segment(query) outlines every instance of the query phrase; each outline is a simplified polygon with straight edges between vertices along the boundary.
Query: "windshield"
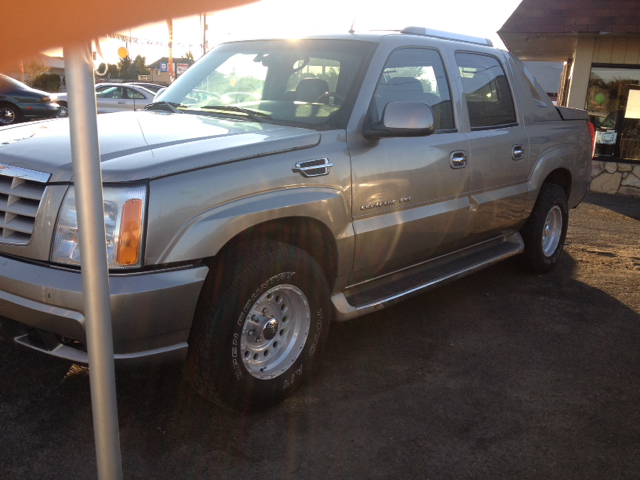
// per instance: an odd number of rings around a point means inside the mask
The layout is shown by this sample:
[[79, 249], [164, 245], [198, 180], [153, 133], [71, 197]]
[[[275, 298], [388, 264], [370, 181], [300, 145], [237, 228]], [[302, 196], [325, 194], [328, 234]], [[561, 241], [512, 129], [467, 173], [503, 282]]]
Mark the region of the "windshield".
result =
[[242, 42], [220, 45], [189, 69], [170, 87], [155, 99], [156, 102], [166, 102], [176, 105], [180, 111], [214, 115], [231, 115], [271, 122], [321, 128], [344, 128], [357, 92], [363, 65], [374, 45], [368, 42], [336, 40], [268, 41]]

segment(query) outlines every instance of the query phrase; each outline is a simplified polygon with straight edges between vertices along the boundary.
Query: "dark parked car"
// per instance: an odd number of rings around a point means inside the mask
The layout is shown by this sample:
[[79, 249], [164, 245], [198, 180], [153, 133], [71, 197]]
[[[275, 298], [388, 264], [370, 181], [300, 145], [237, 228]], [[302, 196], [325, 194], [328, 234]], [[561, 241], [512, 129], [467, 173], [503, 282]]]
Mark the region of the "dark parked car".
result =
[[54, 103], [55, 99], [49, 93], [39, 90], [34, 89], [6, 75], [0, 74], [0, 126], [13, 124], [23, 119], [49, 118], [58, 116], [60, 106]]

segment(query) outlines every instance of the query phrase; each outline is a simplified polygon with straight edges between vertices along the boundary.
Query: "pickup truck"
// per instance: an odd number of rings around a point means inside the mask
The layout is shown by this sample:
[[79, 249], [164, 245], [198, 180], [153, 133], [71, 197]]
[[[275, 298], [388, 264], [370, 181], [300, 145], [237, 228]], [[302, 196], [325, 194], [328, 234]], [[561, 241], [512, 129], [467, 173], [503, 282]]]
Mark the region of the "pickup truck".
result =
[[[513, 54], [493, 48], [488, 40], [410, 26], [401, 32], [333, 35], [293, 40], [256, 40], [220, 44], [197, 62], [143, 111], [98, 115], [115, 358], [116, 366], [147, 366], [170, 361], [185, 361], [187, 378], [200, 394], [226, 408], [241, 410], [273, 404], [293, 393], [308, 377], [326, 339], [330, 322], [353, 319], [518, 254], [526, 268], [539, 275], [557, 264], [566, 235], [569, 209], [578, 206], [588, 189], [593, 139], [586, 112], [554, 106], [533, 76]], [[0, 323], [3, 336], [24, 346], [78, 363], [87, 362], [78, 240], [68, 118], [0, 129], [0, 207], [3, 211], [0, 245]]]

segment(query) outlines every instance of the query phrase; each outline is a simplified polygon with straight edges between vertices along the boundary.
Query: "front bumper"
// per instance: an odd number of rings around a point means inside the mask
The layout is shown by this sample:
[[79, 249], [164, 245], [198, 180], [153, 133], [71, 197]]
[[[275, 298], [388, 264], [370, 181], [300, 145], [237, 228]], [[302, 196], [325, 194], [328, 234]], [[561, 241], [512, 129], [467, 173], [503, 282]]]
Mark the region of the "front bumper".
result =
[[[111, 310], [115, 361], [117, 367], [135, 367], [181, 360], [186, 355], [188, 335], [199, 294], [208, 270], [206, 266], [201, 265], [151, 272], [110, 276]], [[13, 341], [48, 354], [78, 363], [87, 363], [85, 324], [83, 312], [82, 278], [78, 272], [29, 263], [6, 257], [0, 257], [0, 334]]]

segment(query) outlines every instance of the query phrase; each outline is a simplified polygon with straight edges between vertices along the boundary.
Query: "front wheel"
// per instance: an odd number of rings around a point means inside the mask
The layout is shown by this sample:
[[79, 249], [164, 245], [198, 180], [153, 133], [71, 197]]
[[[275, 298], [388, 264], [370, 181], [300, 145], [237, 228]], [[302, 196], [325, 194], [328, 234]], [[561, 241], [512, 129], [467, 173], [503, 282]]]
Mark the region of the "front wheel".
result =
[[525, 246], [522, 256], [524, 267], [536, 274], [544, 273], [554, 267], [561, 255], [566, 236], [568, 224], [568, 208], [566, 195], [563, 188], [555, 184], [543, 184], [533, 210], [530, 216], [521, 231]]
[[189, 381], [201, 395], [219, 405], [237, 411], [274, 404], [292, 394], [309, 376], [319, 352], [327, 337], [331, 311], [328, 284], [321, 269], [315, 260], [300, 249], [274, 241], [248, 242], [223, 254], [210, 271], [201, 294], [190, 337], [186, 370]]

